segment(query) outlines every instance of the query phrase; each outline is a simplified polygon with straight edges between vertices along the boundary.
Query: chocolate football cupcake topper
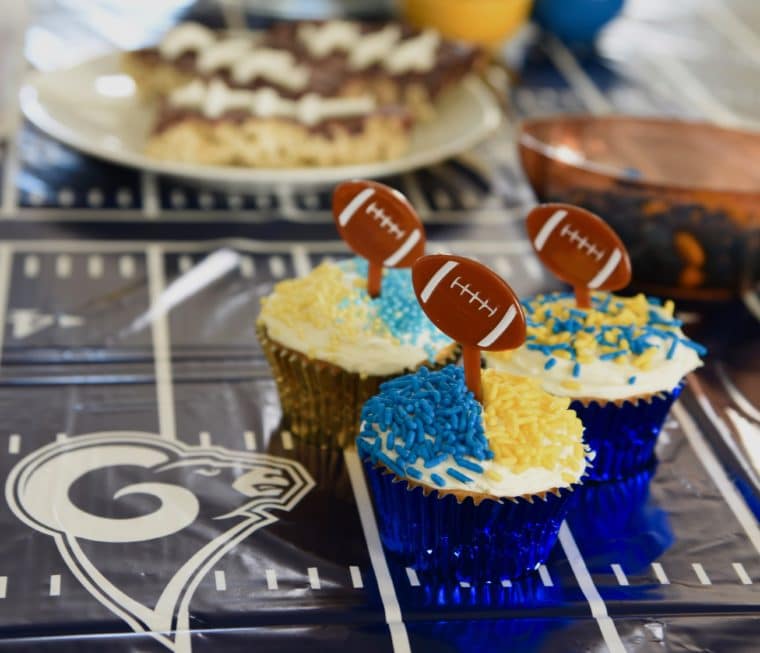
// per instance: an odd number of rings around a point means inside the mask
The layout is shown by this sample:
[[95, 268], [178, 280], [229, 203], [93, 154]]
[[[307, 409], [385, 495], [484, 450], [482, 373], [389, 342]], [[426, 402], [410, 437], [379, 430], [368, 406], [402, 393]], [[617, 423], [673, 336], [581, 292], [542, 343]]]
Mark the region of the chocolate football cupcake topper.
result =
[[466, 384], [480, 402], [482, 397], [480, 375], [480, 351], [513, 349], [518, 347], [524, 342], [526, 334], [526, 319], [519, 299], [503, 279], [487, 267], [474, 260], [452, 255], [439, 254], [420, 257], [412, 266], [412, 277], [415, 293], [425, 313], [438, 328], [462, 346]]
[[611, 227], [598, 216], [582, 208], [566, 204], [544, 204], [533, 209], [526, 218], [526, 228], [533, 247], [543, 264], [557, 277], [573, 286], [578, 308], [591, 308], [591, 290], [615, 290], [625, 287], [631, 280], [631, 264], [626, 247]]
[[338, 184], [333, 195], [332, 210], [338, 231], [343, 239], [354, 252], [367, 260], [369, 265], [367, 284], [370, 296], [375, 297], [380, 294], [383, 267], [410, 267], [425, 251], [425, 231], [420, 219], [412, 206], [400, 192], [384, 184], [363, 180], [352, 180]]

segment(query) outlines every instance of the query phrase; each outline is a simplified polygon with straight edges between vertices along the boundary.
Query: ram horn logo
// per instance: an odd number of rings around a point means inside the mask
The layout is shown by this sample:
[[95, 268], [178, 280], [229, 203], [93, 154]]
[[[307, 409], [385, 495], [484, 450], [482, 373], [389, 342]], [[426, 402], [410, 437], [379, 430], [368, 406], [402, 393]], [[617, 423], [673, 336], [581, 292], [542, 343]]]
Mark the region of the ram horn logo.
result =
[[[174, 653], [190, 652], [189, 601], [203, 578], [223, 556], [253, 532], [278, 520], [272, 511], [290, 511], [315, 485], [300, 463], [264, 454], [234, 452], [217, 447], [194, 447], [140, 432], [108, 432], [76, 437], [41, 448], [21, 460], [10, 473], [6, 485], [6, 499], [12, 511], [29, 526], [52, 537], [68, 568], [93, 596], [137, 632], [149, 633]], [[141, 578], [126, 580], [124, 560], [130, 560], [129, 547], [136, 548], [134, 560], [158, 560], [162, 563]], [[157, 584], [146, 583], [145, 576], [161, 576]]]

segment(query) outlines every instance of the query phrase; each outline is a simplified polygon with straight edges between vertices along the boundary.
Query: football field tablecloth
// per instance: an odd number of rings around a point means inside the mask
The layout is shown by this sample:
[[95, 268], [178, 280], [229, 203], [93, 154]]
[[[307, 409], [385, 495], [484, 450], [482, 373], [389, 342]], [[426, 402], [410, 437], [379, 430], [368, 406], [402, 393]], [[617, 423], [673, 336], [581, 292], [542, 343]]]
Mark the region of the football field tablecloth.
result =
[[[528, 579], [428, 588], [412, 569], [398, 565], [382, 551], [357, 454], [314, 449], [282, 428], [278, 395], [252, 328], [261, 302], [278, 280], [306, 273], [323, 260], [348, 256], [333, 227], [329, 192], [276, 189], [229, 193], [113, 166], [74, 152], [27, 125], [3, 151], [0, 232], [0, 473], [5, 489], [0, 516], [0, 651], [355, 651], [378, 652], [431, 651], [611, 651], [755, 651], [760, 637], [760, 485], [741, 431], [760, 423], [757, 299], [753, 296], [705, 314], [687, 305], [687, 317], [711, 350], [705, 367], [690, 379], [659, 440], [657, 466], [623, 482], [582, 486], [549, 561]], [[669, 114], [751, 126], [760, 118], [747, 90], [756, 78], [758, 13], [751, 0], [711, 3], [634, 1], [602, 37], [599, 57], [579, 58], [551, 38], [528, 50], [511, 93], [512, 118], [566, 112]], [[476, 258], [502, 274], [521, 296], [556, 287], [532, 253], [520, 222], [534, 199], [520, 171], [509, 124], [493, 140], [457, 158], [387, 180], [407, 195], [425, 220], [431, 251], [445, 250]], [[69, 526], [63, 532], [50, 527], [52, 509]], [[217, 10], [195, 16], [219, 22]]]

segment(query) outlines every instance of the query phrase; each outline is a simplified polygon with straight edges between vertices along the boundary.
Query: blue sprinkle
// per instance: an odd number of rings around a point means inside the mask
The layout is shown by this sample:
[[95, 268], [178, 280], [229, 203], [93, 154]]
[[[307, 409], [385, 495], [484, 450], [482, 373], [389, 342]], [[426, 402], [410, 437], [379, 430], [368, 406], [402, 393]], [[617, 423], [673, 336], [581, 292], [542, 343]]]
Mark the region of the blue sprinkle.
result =
[[673, 337], [671, 344], [668, 350], [666, 358], [670, 360], [673, 358], [679, 342], [679, 338]]
[[633, 385], [636, 381], [637, 376], [632, 376], [628, 378], [628, 383], [629, 385]]
[[418, 480], [422, 478], [422, 473], [417, 469], [413, 467], [407, 465], [406, 470], [406, 474], [411, 477]]
[[679, 342], [684, 345], [696, 351], [698, 355], [703, 356], [707, 354], [707, 349], [703, 346], [693, 341], [686, 339], [680, 339]]
[[573, 377], [579, 377], [581, 369], [581, 366], [577, 361], [573, 367], [572, 373]]
[[618, 357], [626, 354], [628, 352], [625, 350], [620, 350], [616, 351], [610, 352], [600, 355], [598, 359], [606, 361], [608, 360], [612, 360]]
[[[483, 460], [493, 458], [482, 425], [482, 407], [467, 389], [462, 368], [452, 365], [433, 373], [423, 367], [416, 373], [398, 377], [381, 385], [380, 393], [366, 402], [362, 412], [362, 421], [365, 425], [361, 436], [373, 445], [362, 444], [362, 452], [368, 453], [371, 461], [380, 462], [391, 468], [382, 449], [390, 440], [398, 457], [396, 461], [391, 461], [393, 471], [407, 469], [413, 464], [429, 469], [450, 461], [455, 457], [465, 460], [472, 466], [477, 465], [472, 460]], [[393, 432], [393, 439], [378, 434], [373, 425], [381, 425], [381, 431]]]
[[556, 362], [557, 362], [555, 358], [549, 358], [544, 365], [544, 370], [549, 370], [553, 368], [556, 364]]
[[456, 468], [449, 467], [446, 471], [449, 476], [464, 483], [471, 483], [472, 479], [455, 469]]
[[474, 472], [479, 473], [483, 473], [483, 468], [478, 464], [461, 457], [455, 455], [455, 461], [459, 466]]
[[440, 464], [447, 459], [448, 455], [447, 453], [442, 453], [438, 455], [425, 461], [424, 466], [426, 468], [432, 468]]
[[437, 485], [441, 487], [445, 486], [446, 482], [442, 477], [435, 473], [434, 473], [432, 474], [431, 475], [431, 480]]
[[403, 478], [404, 474], [402, 469], [389, 457], [381, 451], [376, 454], [377, 460], [381, 462], [398, 476]]

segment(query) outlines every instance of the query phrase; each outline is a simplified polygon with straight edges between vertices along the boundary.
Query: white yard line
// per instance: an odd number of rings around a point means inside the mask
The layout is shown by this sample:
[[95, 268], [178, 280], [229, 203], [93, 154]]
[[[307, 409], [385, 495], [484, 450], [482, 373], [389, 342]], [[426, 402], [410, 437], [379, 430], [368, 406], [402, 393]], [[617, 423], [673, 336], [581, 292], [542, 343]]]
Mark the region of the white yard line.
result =
[[54, 574], [50, 576], [49, 583], [49, 596], [54, 597], [60, 596], [61, 592], [61, 576], [58, 574]]
[[255, 433], [251, 430], [245, 430], [243, 434], [245, 446], [247, 450], [256, 450], [256, 446]]
[[614, 563], [610, 566], [617, 581], [620, 586], [629, 586], [629, 581], [620, 564]]
[[318, 568], [314, 567], [308, 567], [307, 572], [311, 589], [315, 589], [317, 590], [321, 589], [321, 582], [318, 571]]
[[742, 563], [734, 562], [732, 566], [740, 580], [741, 584], [748, 585], [753, 584], [753, 582]]
[[553, 579], [552, 579], [547, 567], [541, 564], [538, 569], [539, 575], [543, 585], [546, 587], [553, 587], [554, 585]]
[[157, 186], [157, 181], [155, 175], [149, 172], [143, 172], [141, 179], [142, 213], [147, 219], [157, 219], [160, 214], [160, 205]]
[[[268, 241], [231, 238], [200, 241], [169, 241], [162, 243], [161, 249], [164, 254], [175, 253], [202, 252], [206, 253], [221, 248], [229, 248], [242, 252], [268, 255], [273, 254], [290, 255], [294, 246], [304, 246], [307, 252], [321, 254], [347, 254], [347, 248], [344, 242], [339, 240], [323, 241]], [[12, 239], [4, 241], [17, 253], [56, 253], [60, 252], [73, 253], [122, 253], [145, 249], [155, 244], [155, 241], [56, 240], [21, 240]], [[533, 251], [528, 239], [513, 240], [505, 241], [496, 240], [482, 240], [462, 241], [458, 243], [458, 250], [466, 256], [468, 251], [477, 254], [527, 254]], [[428, 247], [429, 252], [440, 249], [439, 240], [430, 240]]]
[[760, 556], [760, 528], [756, 519], [729, 478], [707, 442], [694, 421], [680, 403], [676, 403], [673, 408], [673, 412], [688, 440], [700, 461], [723, 496], [730, 509], [740, 524], [756, 551]]
[[150, 311], [154, 314], [151, 323], [158, 408], [159, 430], [162, 437], [171, 440], [176, 440], [176, 430], [171, 365], [171, 349], [169, 335], [168, 317], [165, 310], [161, 309], [160, 297], [166, 287], [164, 265], [164, 254], [162, 248], [158, 245], [149, 245], [146, 253], [149, 291], [151, 306]]
[[[705, 415], [712, 424], [724, 443], [731, 452], [742, 467], [745, 473], [756, 483], [760, 482], [757, 471], [745, 454], [737, 444], [730, 428], [721, 416], [718, 414], [701, 387], [701, 383], [692, 375], [689, 382], [691, 388], [695, 395], [696, 399]], [[739, 431], [740, 436], [744, 435]]]
[[739, 49], [753, 59], [755, 63], [760, 63], [760, 37], [734, 14], [726, 0], [714, 0], [710, 2], [696, 5], [697, 12], [703, 16], [710, 29], [716, 29], [721, 32]]
[[427, 217], [431, 215], [431, 209], [413, 173], [408, 173], [403, 175], [403, 191], [409, 201], [420, 216]]
[[215, 582], [215, 586], [218, 591], [226, 591], [227, 587], [226, 580], [226, 573], [222, 570], [215, 570], [214, 574]]
[[238, 2], [231, 2], [228, 0], [219, 0], [219, 7], [226, 25], [231, 30], [239, 31], [248, 29], [244, 10], [242, 4]]
[[560, 40], [553, 36], [547, 35], [545, 51], [556, 67], [560, 71], [577, 95], [591, 112], [598, 115], [608, 114], [614, 112], [614, 107], [583, 69], [574, 56]]
[[692, 563], [692, 568], [699, 581], [703, 585], [713, 585], [703, 566], [701, 563]]
[[411, 653], [410, 644], [393, 583], [381, 543], [373, 508], [364, 476], [362, 465], [355, 449], [344, 450], [344, 456], [372, 565], [377, 581], [378, 588], [384, 609], [386, 622], [389, 626], [394, 653]]
[[732, 400], [740, 410], [753, 419], [760, 422], [760, 412], [743, 394], [730, 379], [722, 362], [718, 362], [714, 368], [719, 379]]
[[663, 566], [658, 562], [652, 562], [651, 566], [655, 575], [657, 579], [660, 584], [666, 585], [670, 584], [670, 580], [664, 570]]
[[21, 444], [21, 438], [20, 434], [14, 433], [9, 436], [8, 447], [8, 453], [12, 455], [16, 455], [20, 452]]
[[609, 617], [605, 603], [598, 591], [588, 570], [567, 523], [563, 522], [559, 532], [560, 543], [567, 558], [577, 582], [588, 603], [592, 615], [596, 620], [604, 640], [610, 653], [627, 653], [613, 620]]
[[691, 104], [706, 118], [717, 124], [729, 127], [734, 127], [750, 124], [735, 113], [716, 100], [710, 91], [696, 76], [691, 73], [684, 63], [672, 57], [659, 57], [649, 68], [665, 78], [667, 82], [683, 96], [683, 103]]
[[17, 214], [18, 208], [18, 192], [16, 181], [19, 168], [17, 135], [9, 139], [6, 146], [2, 182], [2, 206], [0, 206], [0, 217], [5, 218], [13, 217]]
[[9, 298], [9, 292], [12, 274], [13, 248], [9, 245], [4, 243], [0, 245], [0, 364], [2, 361], [2, 354], [5, 332], [6, 316]]
[[302, 246], [294, 246], [291, 251], [293, 265], [297, 276], [302, 277], [308, 275], [311, 270], [311, 265], [306, 247]]
[[360, 568], [352, 564], [349, 568], [352, 584], [353, 588], [360, 589], [364, 587], [363, 581]]

